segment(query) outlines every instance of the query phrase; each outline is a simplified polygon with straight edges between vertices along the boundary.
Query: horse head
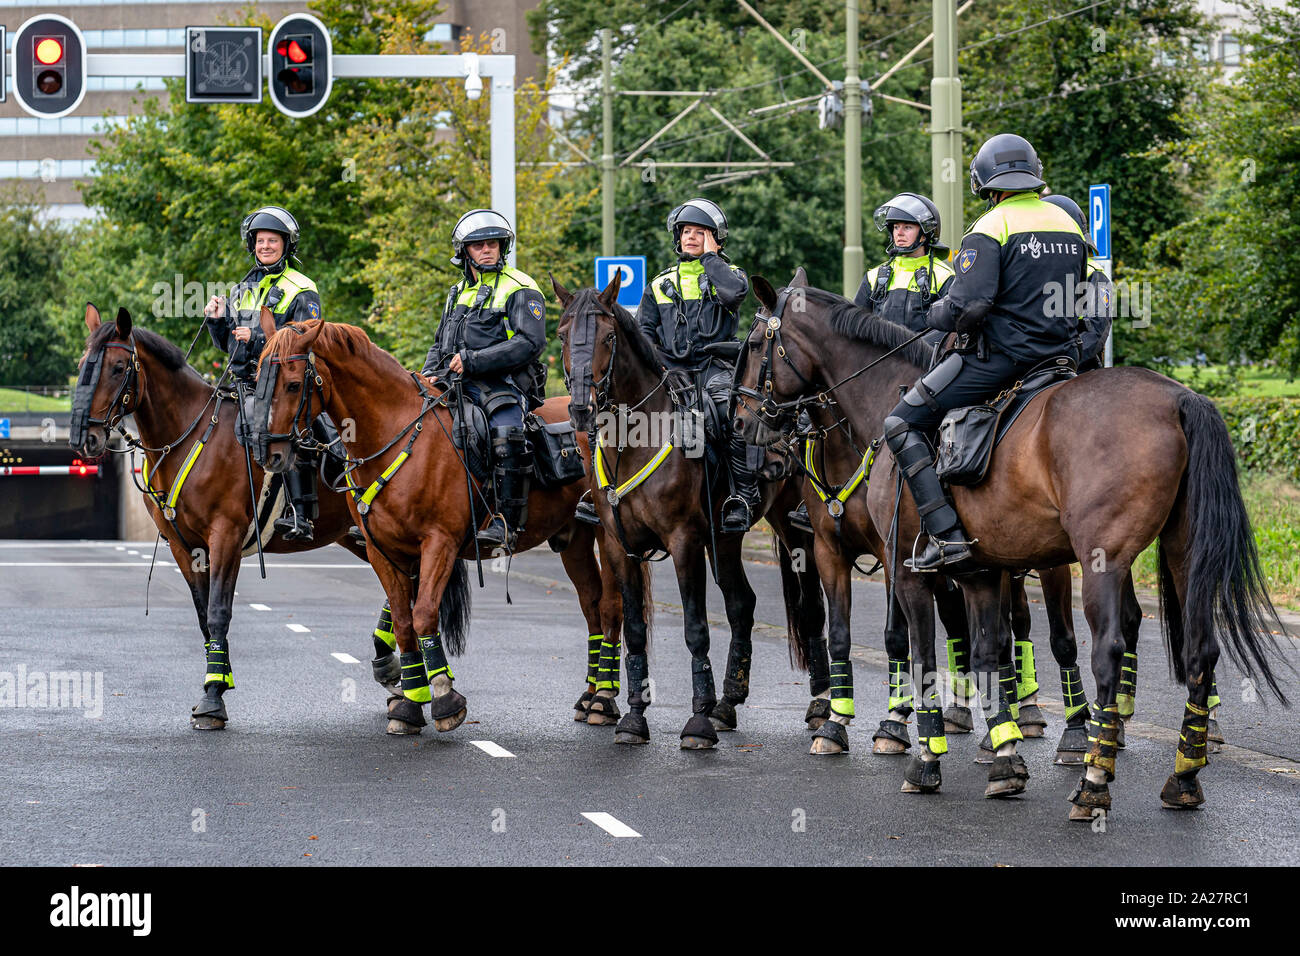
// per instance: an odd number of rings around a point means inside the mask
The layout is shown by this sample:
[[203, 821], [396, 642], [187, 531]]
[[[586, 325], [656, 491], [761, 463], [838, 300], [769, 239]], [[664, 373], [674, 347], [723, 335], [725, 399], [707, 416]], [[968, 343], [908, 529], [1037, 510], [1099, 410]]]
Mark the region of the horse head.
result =
[[287, 471], [296, 464], [296, 439], [310, 441], [311, 423], [324, 409], [326, 400], [325, 379], [317, 368], [312, 349], [324, 327], [322, 319], [290, 324], [276, 331], [271, 311], [263, 307], [260, 322], [267, 339], [258, 367], [252, 416], [252, 447], [259, 464], [267, 471], [278, 474]]
[[771, 446], [795, 428], [799, 411], [797, 400], [815, 388], [812, 384], [818, 374], [814, 358], [815, 350], [808, 332], [803, 328], [808, 302], [804, 293], [806, 277], [801, 267], [789, 286], [778, 291], [762, 276], [753, 277], [753, 289], [760, 302], [760, 308], [745, 340], [738, 360], [734, 390], [736, 397], [734, 428], [751, 444]]
[[612, 371], [618, 337], [617, 296], [622, 274], [617, 270], [610, 283], [599, 293], [589, 287], [570, 294], [552, 275], [552, 285], [564, 309], [557, 330], [562, 342], [562, 359], [566, 383], [571, 396], [569, 409], [571, 422], [580, 431], [590, 431], [596, 413], [605, 396]]
[[89, 332], [86, 349], [80, 361], [78, 378], [73, 397], [69, 439], [70, 446], [87, 458], [97, 458], [107, 451], [110, 431], [137, 408], [142, 398], [144, 382], [132, 335], [132, 319], [126, 308], [120, 308], [114, 323], [103, 323], [98, 308], [91, 303], [86, 303], [85, 320]]

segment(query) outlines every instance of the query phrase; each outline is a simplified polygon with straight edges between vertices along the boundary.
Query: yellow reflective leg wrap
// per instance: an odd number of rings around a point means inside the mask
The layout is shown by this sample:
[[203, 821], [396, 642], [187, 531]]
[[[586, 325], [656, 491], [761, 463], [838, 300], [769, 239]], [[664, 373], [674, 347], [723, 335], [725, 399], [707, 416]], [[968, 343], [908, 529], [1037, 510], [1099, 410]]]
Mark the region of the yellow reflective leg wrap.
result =
[[1024, 700], [1037, 691], [1039, 686], [1036, 677], [1036, 671], [1033, 644], [1028, 641], [1016, 641], [1014, 647], [1015, 667], [1017, 675], [1017, 700]]
[[957, 646], [958, 640], [950, 637], [947, 641], [948, 665], [949, 671], [952, 676], [952, 686], [954, 695], [959, 699], [970, 700], [976, 696], [976, 689], [972, 680], [966, 675], [969, 669], [969, 663], [964, 653], [959, 655]]
[[1123, 656], [1120, 678], [1117, 691], [1117, 705], [1119, 715], [1125, 719], [1132, 717], [1135, 711], [1136, 680], [1137, 674], [1137, 658], [1135, 653], [1125, 652]]
[[379, 643], [382, 642], [391, 651], [396, 649], [396, 640], [389, 606], [386, 602], [384, 607], [381, 611], [377, 625], [373, 632], [373, 636], [376, 641], [376, 650], [379, 651]]
[[407, 699], [419, 704], [428, 703], [431, 699], [431, 695], [428, 678], [426, 674], [423, 655], [419, 651], [400, 654], [401, 672], [401, 683], [403, 694]]
[[603, 636], [599, 647], [597, 689], [618, 690], [620, 686], [619, 676], [621, 668], [621, 642], [612, 643], [604, 641]]
[[910, 679], [909, 664], [910, 658], [901, 660], [890, 658], [888, 662], [889, 674], [889, 698], [888, 702], [889, 710], [900, 710], [911, 707], [913, 700], [913, 693]]
[[1065, 709], [1065, 715], [1068, 720], [1087, 708], [1086, 695], [1082, 684], [1080, 669], [1076, 666], [1060, 668], [1062, 692]]
[[212, 683], [223, 683], [228, 689], [234, 687], [233, 672], [229, 662], [228, 650], [224, 644], [217, 642], [205, 642], [206, 664], [205, 685]]
[[1217, 692], [1217, 680], [1212, 680], [1210, 694], [1208, 700], [1208, 707], [1212, 709], [1219, 706], [1221, 703], [1221, 699]]
[[1201, 768], [1207, 764], [1207, 728], [1208, 708], [1202, 709], [1188, 701], [1185, 706], [1185, 713], [1180, 735], [1180, 741], [1176, 755], [1175, 773], [1180, 773]]
[[1016, 693], [1017, 683], [1014, 664], [1008, 664], [999, 667], [999, 682], [1001, 693], [1005, 699], [1012, 719], [1017, 721], [1019, 714], [1018, 698]]
[[427, 680], [432, 681], [437, 675], [445, 673], [449, 678], [454, 679], [446, 657], [445, 652], [440, 643], [440, 636], [436, 633], [432, 635], [423, 635], [418, 637], [421, 654], [425, 667]]
[[995, 752], [1005, 744], [1024, 740], [1023, 735], [1013, 718], [996, 724], [990, 727], [989, 731], [992, 747]]
[[595, 685], [599, 679], [599, 674], [601, 651], [601, 646], [604, 638], [604, 634], [592, 634], [588, 636], [587, 679], [589, 684]]
[[855, 716], [853, 693], [852, 666], [851, 662], [847, 661], [832, 661], [830, 665], [830, 679], [831, 709], [835, 714], [851, 717]]
[[1094, 705], [1092, 718], [1088, 721], [1088, 737], [1090, 748], [1084, 759], [1085, 765], [1096, 767], [1106, 773], [1108, 781], [1114, 779], [1115, 761], [1118, 748], [1117, 743], [1120, 721], [1117, 704], [1103, 709], [1098, 705]]
[[923, 746], [927, 746], [934, 755], [941, 755], [948, 752], [948, 744], [944, 733], [942, 712], [941, 708], [919, 708], [916, 710], [918, 738]]

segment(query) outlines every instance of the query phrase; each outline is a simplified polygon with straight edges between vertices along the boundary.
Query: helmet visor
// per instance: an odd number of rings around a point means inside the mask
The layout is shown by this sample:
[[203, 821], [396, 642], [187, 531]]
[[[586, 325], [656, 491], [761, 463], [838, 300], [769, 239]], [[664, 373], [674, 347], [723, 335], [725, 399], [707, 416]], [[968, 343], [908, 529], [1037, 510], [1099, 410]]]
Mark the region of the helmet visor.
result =
[[498, 213], [490, 210], [476, 210], [461, 218], [455, 227], [452, 238], [454, 243], [462, 243], [493, 238], [511, 238], [512, 232], [506, 219]]
[[922, 232], [928, 235], [933, 235], [937, 224], [929, 208], [915, 196], [900, 195], [878, 208], [874, 215], [874, 221], [878, 230], [883, 232], [889, 223], [896, 222], [916, 223], [921, 226]]

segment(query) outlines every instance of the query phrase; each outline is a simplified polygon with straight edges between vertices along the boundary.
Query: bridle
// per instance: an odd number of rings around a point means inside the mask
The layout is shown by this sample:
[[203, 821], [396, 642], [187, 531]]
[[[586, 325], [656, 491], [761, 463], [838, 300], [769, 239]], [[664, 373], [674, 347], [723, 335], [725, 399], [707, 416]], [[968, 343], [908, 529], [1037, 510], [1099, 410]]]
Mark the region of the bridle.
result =
[[[122, 422], [134, 409], [133, 401], [138, 397], [140, 368], [132, 332], [128, 337], [128, 342], [108, 342], [93, 356], [88, 356], [78, 386], [85, 389], [86, 399], [82, 408], [74, 410], [71, 424], [73, 433], [70, 438], [79, 440], [77, 447], [83, 445], [88, 429], [93, 426], [103, 426], [107, 432], [118, 430]], [[91, 416], [91, 404], [98, 385], [104, 359], [109, 348], [118, 348], [130, 354], [126, 374], [105, 411], [103, 419]]]
[[[602, 340], [611, 353], [600, 378], [594, 378], [593, 365], [597, 331], [597, 316], [609, 314], [597, 308], [590, 308], [572, 319], [567, 330], [571, 369], [565, 371], [564, 378], [566, 387], [571, 394], [570, 409], [581, 414], [591, 410], [598, 414], [610, 408], [612, 403], [609, 393], [614, 379], [618, 354], [618, 336], [616, 327], [610, 328]], [[668, 381], [668, 374], [666, 370], [661, 376], [658, 383], [633, 405], [628, 408], [629, 412], [639, 409]], [[594, 392], [594, 406], [590, 399]]]
[[[800, 410], [809, 405], [829, 407], [835, 403], [828, 389], [822, 390], [796, 367], [790, 357], [781, 336], [782, 323], [791, 290], [787, 288], [780, 292], [773, 309], [768, 317], [756, 316], [737, 361], [733, 391], [738, 397], [738, 403], [743, 404], [768, 428], [776, 433], [792, 429]], [[803, 397], [784, 402], [775, 400], [773, 372], [774, 358], [779, 358], [807, 388], [818, 392], [815, 398]], [[740, 384], [748, 359], [750, 343], [755, 333], [761, 329], [765, 343], [757, 380], [758, 388], [750, 388]]]

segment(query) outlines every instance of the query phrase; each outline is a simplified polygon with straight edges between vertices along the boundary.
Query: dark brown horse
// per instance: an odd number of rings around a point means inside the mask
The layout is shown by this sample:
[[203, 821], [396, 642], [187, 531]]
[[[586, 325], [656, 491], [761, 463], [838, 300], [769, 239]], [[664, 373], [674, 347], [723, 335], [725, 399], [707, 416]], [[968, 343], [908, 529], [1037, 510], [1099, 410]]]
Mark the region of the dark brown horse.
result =
[[[103, 323], [97, 307], [87, 304], [85, 318], [89, 334], [73, 404], [84, 420], [72, 423], [81, 454], [94, 458], [107, 452], [111, 429], [132, 414], [147, 463], [145, 504], [190, 588], [203, 637], [207, 661], [204, 698], [192, 710], [191, 725], [200, 730], [223, 729], [229, 718], [221, 695], [234, 686], [228, 637], [240, 560], [252, 530], [253, 508], [244, 450], [236, 441], [237, 401], [231, 394], [221, 394], [186, 363], [183, 353], [160, 335], [134, 326], [127, 310], [120, 308], [115, 322]], [[263, 541], [266, 552], [295, 554], [337, 542], [364, 561], [367, 552], [348, 535], [352, 521], [342, 495], [325, 493], [320, 496], [320, 513], [312, 542], [286, 542], [278, 534]], [[388, 661], [381, 651], [375, 665], [376, 679], [385, 684]], [[264, 472], [254, 464], [253, 483], [261, 491]]]
[[[1173, 671], [1189, 690], [1175, 766], [1160, 796], [1167, 808], [1192, 808], [1205, 801], [1196, 773], [1206, 764], [1208, 700], [1221, 644], [1248, 676], [1258, 674], [1281, 701], [1286, 699], [1269, 657], [1277, 651], [1268, 628], [1281, 630], [1262, 579], [1250, 524], [1237, 484], [1235, 457], [1227, 430], [1213, 403], [1177, 383], [1145, 369], [1119, 368], [1091, 372], [1036, 395], [1000, 443], [983, 484], [951, 490], [983, 571], [959, 576], [972, 626], [972, 663], [998, 754], [991, 769], [988, 796], [1021, 793], [1028, 775], [1016, 750], [1006, 695], [999, 691], [999, 663], [1006, 646], [1005, 620], [1010, 570], [1081, 563], [1085, 612], [1094, 639], [1092, 665], [1097, 688], [1084, 775], [1072, 796], [1071, 819], [1089, 819], [1109, 809], [1120, 721], [1118, 704], [1123, 654], [1124, 595], [1134, 558], [1158, 537], [1162, 615]], [[762, 401], [747, 400], [742, 417], [748, 432], [758, 438], [803, 396], [810, 404], [834, 401], [861, 434], [875, 433], [897, 400], [898, 386], [911, 384], [923, 373], [928, 356], [906, 345], [907, 332], [877, 320], [840, 297], [822, 293], [781, 317], [779, 344], [790, 361], [770, 365], [770, 387]], [[895, 515], [893, 459], [883, 447], [872, 468], [867, 504], [878, 527], [886, 527]], [[898, 511], [898, 541], [910, 543], [920, 531], [915, 508], [905, 491]], [[755, 280], [756, 291], [768, 310], [778, 307], [775, 290]], [[851, 380], [869, 382], [856, 401], [839, 401]], [[898, 582], [912, 574], [899, 567]]]
[[[475, 557], [470, 495], [483, 493], [467, 474], [454, 442], [451, 411], [422, 376], [415, 376], [354, 326], [316, 321], [290, 325], [277, 332], [265, 310], [262, 324], [268, 340], [259, 368], [259, 393], [270, 413], [255, 423], [265, 444], [265, 468], [276, 473], [294, 466], [295, 444], [282, 436], [304, 434], [313, 418], [324, 410], [336, 422], [352, 425], [343, 433], [355, 493], [345, 496], [352, 518], [363, 528], [372, 564], [388, 597], [394, 633], [401, 657], [403, 698], [390, 707], [389, 734], [417, 734], [425, 723], [421, 707], [426, 702], [439, 732], [456, 728], [466, 718], [466, 699], [455, 690], [446, 655], [462, 651], [468, 626], [469, 594], [464, 561]], [[600, 534], [572, 518], [584, 483], [578, 481], [555, 490], [534, 489], [529, 497], [527, 522], [515, 550], [525, 551], [546, 541], [559, 553], [576, 588], [590, 633], [618, 649], [621, 626], [621, 607], [611, 573], [596, 563], [595, 550]], [[568, 399], [548, 400], [538, 412], [547, 423], [566, 419]], [[607, 712], [596, 714], [591, 723], [613, 722]], [[618, 674], [616, 659], [605, 668]]]
[[[745, 576], [741, 553], [744, 535], [714, 533], [723, 494], [717, 473], [710, 474], [701, 428], [693, 429], [692, 382], [665, 371], [653, 347], [630, 314], [617, 303], [618, 275], [602, 292], [587, 288], [572, 294], [551, 279], [564, 310], [558, 330], [563, 342], [563, 360], [572, 395], [570, 414], [577, 429], [604, 434], [592, 495], [606, 535], [611, 564], [622, 589], [627, 635], [628, 712], [617, 726], [616, 742], [632, 744], [648, 743], [648, 606], [641, 600], [639, 585], [646, 554], [661, 549], [672, 557], [682, 600], [686, 642], [692, 657], [692, 713], [679, 735], [683, 749], [707, 749], [717, 745], [717, 730], [736, 727], [735, 705], [747, 699], [755, 596]], [[785, 514], [796, 499], [790, 481], [764, 482], [764, 512], [781, 496], [781, 505], [771, 513], [777, 530], [792, 663], [810, 668], [814, 697], [825, 687], [824, 653], [817, 655], [823, 618], [816, 573], [806, 562], [809, 536], [786, 527]], [[712, 561], [732, 631], [722, 700], [718, 701], [709, 654], [709, 628], [706, 616], [706, 559]], [[804, 719], [818, 719], [814, 700]], [[803, 569], [796, 567], [799, 548], [805, 557]], [[622, 423], [626, 436], [609, 436]]]

